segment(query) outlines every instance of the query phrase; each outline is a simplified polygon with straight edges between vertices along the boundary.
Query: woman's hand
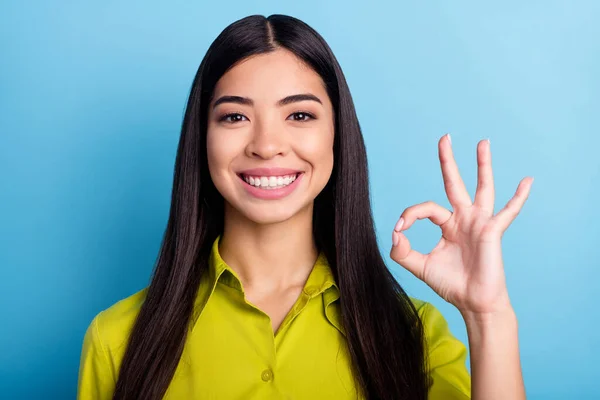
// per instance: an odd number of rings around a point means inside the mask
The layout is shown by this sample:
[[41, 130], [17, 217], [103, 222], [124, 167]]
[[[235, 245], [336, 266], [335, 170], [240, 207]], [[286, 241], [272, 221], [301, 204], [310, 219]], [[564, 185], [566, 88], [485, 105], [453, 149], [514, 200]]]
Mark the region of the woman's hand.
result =
[[[517, 216], [528, 197], [534, 178], [525, 178], [520, 182], [515, 195], [499, 213], [493, 215], [495, 197], [491, 161], [490, 141], [483, 140], [478, 143], [477, 149], [478, 171], [478, 183], [474, 203], [471, 199], [465, 187], [454, 159], [449, 135], [444, 135], [438, 143], [440, 161], [445, 189], [453, 212], [433, 202], [427, 202], [409, 207], [402, 214], [393, 233], [393, 246], [391, 252], [391, 258], [427, 284], [437, 293], [447, 301], [453, 304], [464, 314], [482, 315], [504, 311], [511, 308], [506, 286], [501, 247], [501, 239], [504, 232]], [[415, 220], [429, 218], [435, 224], [441, 227], [442, 237], [439, 242], [429, 254], [423, 254], [411, 249], [410, 240], [401, 232], [411, 227]]]

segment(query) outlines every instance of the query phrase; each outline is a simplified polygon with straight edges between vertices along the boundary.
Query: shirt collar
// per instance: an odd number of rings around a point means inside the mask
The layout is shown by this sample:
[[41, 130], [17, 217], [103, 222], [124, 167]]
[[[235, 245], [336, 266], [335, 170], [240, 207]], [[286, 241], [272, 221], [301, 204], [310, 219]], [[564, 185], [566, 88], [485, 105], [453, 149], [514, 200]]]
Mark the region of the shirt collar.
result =
[[[239, 290], [243, 292], [240, 278], [236, 272], [229, 266], [225, 262], [221, 257], [218, 247], [220, 236], [213, 241], [211, 252], [209, 257], [208, 270], [203, 274], [197, 296], [195, 300], [191, 324], [191, 330], [194, 327], [201, 313], [213, 292], [218, 282], [221, 282]], [[323, 294], [323, 304], [326, 317], [337, 329], [344, 333], [341, 322], [341, 316], [337, 307], [330, 307], [332, 303], [339, 299], [339, 289], [328, 261], [322, 251], [317, 258], [305, 285], [303, 289], [303, 293], [311, 298]]]

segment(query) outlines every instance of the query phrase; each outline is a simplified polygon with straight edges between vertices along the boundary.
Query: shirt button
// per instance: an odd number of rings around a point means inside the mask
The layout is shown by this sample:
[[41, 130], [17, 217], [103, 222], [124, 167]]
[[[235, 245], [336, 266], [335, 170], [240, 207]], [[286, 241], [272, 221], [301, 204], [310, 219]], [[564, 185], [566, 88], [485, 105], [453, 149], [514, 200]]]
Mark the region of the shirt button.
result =
[[261, 375], [262, 380], [266, 382], [271, 381], [273, 378], [273, 372], [270, 370], [272, 369], [267, 369], [263, 371]]
[[309, 285], [305, 290], [306, 293], [311, 296], [318, 292], [318, 287], [313, 285]]

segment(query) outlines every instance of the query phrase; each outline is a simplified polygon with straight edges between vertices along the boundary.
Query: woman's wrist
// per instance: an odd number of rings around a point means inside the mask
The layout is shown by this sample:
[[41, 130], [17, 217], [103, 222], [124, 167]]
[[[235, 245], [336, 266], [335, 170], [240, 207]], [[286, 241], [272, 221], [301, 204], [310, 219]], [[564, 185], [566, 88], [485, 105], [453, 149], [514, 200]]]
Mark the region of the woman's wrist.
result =
[[467, 330], [478, 331], [485, 331], [491, 329], [496, 330], [498, 329], [503, 330], [506, 328], [517, 328], [517, 319], [516, 314], [512, 306], [507, 306], [506, 308], [500, 309], [490, 312], [481, 312], [463, 311], [459, 310], [467, 326]]
[[472, 381], [472, 399], [525, 399], [525, 390], [522, 376], [519, 353], [517, 317], [512, 306], [492, 312], [483, 313], [461, 312], [466, 323], [469, 343]]

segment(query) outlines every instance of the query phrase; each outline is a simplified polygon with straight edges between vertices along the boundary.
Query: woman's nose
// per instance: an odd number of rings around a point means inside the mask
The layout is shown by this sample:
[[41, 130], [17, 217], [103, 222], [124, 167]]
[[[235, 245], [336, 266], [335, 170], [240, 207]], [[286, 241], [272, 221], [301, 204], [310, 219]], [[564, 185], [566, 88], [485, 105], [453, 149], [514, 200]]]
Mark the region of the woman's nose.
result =
[[253, 133], [252, 138], [246, 148], [246, 154], [250, 157], [255, 158], [270, 159], [279, 155], [284, 155], [287, 153], [289, 146], [286, 142], [282, 127], [264, 126], [262, 127], [257, 127]]

